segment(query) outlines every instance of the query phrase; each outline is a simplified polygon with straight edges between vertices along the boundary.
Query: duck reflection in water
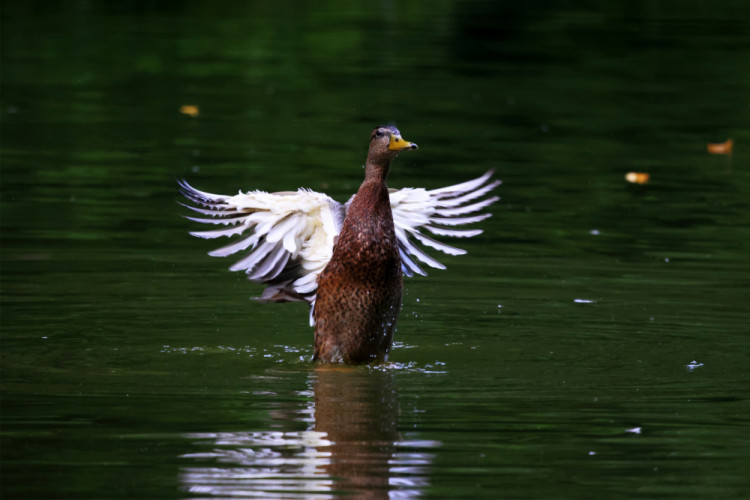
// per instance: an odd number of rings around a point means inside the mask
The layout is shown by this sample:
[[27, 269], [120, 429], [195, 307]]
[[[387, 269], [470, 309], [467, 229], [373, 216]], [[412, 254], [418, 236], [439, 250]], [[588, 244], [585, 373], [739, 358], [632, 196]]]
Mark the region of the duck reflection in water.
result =
[[338, 498], [343, 494], [361, 498], [416, 497], [421, 495], [427, 483], [425, 476], [433, 457], [430, 449], [439, 443], [403, 440], [398, 431], [399, 408], [393, 376], [390, 371], [346, 366], [320, 365], [310, 373], [307, 395], [310, 399], [306, 407], [295, 411], [272, 410], [275, 426], [290, 428], [302, 422], [308, 425], [307, 430], [191, 434], [187, 436], [207, 451], [184, 454], [183, 458], [199, 461], [204, 465], [185, 467], [180, 477], [184, 488], [191, 493], [209, 497], [296, 498]]

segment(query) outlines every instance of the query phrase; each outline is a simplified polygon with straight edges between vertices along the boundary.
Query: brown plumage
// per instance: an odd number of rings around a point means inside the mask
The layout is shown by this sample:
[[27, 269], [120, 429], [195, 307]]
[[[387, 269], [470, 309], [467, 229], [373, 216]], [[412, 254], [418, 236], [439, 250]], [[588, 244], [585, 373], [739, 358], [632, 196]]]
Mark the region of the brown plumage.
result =
[[377, 127], [372, 133], [365, 171], [365, 178], [349, 208], [330, 261], [318, 279], [318, 295], [313, 314], [315, 322], [314, 360], [360, 363], [385, 358], [390, 350], [393, 332], [401, 305], [403, 281], [399, 251], [386, 181], [392, 160], [404, 149], [417, 149], [417, 145], [403, 140], [395, 127]]

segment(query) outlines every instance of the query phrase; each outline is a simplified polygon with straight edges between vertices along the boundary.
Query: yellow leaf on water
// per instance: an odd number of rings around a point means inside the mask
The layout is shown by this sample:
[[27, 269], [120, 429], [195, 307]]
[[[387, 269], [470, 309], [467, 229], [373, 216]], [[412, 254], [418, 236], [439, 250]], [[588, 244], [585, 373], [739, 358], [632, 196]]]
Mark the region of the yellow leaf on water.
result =
[[650, 174], [641, 172], [628, 172], [625, 176], [625, 178], [628, 182], [638, 184], [644, 184], [648, 182], [650, 178]]
[[731, 154], [733, 147], [733, 139], [730, 138], [726, 141], [722, 143], [707, 143], [707, 149], [708, 153], [713, 154]]
[[199, 107], [195, 105], [184, 105], [180, 107], [180, 113], [188, 115], [192, 117], [196, 117], [199, 115], [200, 111], [199, 112]]

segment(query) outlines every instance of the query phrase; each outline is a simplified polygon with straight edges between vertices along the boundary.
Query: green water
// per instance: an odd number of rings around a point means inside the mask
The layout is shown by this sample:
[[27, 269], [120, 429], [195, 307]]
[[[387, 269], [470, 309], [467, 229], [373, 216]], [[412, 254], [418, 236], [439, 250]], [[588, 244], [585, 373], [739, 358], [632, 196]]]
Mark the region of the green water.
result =
[[[750, 172], [750, 6], [745, 1], [705, 2], [514, 3], [486, 2], [42, 2], [2, 2], [1, 177], [0, 497], [7, 498], [326, 498], [342, 496], [457, 498], [750, 498]], [[304, 304], [261, 304], [248, 300], [262, 290], [226, 269], [232, 262], [205, 256], [217, 245], [190, 237], [174, 180], [184, 178], [201, 190], [226, 193], [255, 188], [275, 191], [309, 187], [344, 201], [358, 188], [371, 126], [392, 121], [421, 148], [396, 159], [389, 185], [438, 187], [466, 180], [494, 167], [503, 182], [482, 236], [458, 243], [469, 255], [440, 259], [449, 269], [409, 280], [390, 362], [382, 366], [323, 371], [310, 362], [312, 336]], [[707, 154], [706, 142], [736, 141], [732, 156]], [[651, 174], [648, 185], [628, 184], [623, 177], [629, 170]], [[182, 105], [200, 106], [197, 118], [179, 113]]]

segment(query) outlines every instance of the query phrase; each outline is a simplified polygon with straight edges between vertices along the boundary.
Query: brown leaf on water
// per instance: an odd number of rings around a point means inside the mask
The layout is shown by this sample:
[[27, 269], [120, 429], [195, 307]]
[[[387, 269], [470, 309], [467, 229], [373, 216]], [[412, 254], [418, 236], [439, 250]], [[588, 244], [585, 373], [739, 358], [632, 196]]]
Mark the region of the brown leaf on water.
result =
[[708, 153], [713, 154], [722, 154], [726, 155], [732, 153], [733, 145], [733, 139], [730, 138], [726, 141], [722, 143], [707, 143], [707, 149]]
[[199, 107], [195, 105], [184, 105], [180, 107], [180, 113], [188, 115], [192, 117], [196, 117], [199, 115], [200, 111], [199, 112]]
[[624, 176], [627, 182], [638, 184], [645, 184], [649, 181], [650, 177], [650, 173], [636, 172], [629, 172]]

